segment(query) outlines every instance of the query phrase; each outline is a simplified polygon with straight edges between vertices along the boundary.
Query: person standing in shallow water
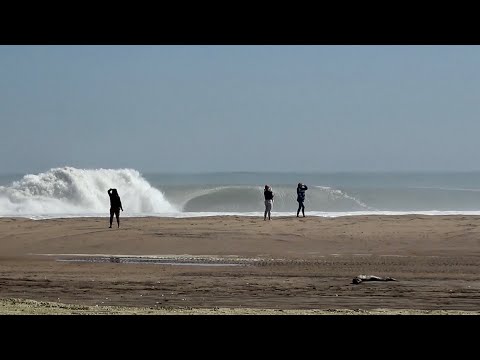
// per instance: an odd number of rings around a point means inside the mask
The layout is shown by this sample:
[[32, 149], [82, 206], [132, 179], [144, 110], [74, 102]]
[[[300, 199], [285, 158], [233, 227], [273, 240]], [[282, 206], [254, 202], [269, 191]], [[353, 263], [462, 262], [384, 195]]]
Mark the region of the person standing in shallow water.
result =
[[297, 201], [299, 205], [297, 212], [297, 217], [299, 217], [299, 213], [301, 209], [302, 211], [303, 217], [305, 217], [305, 208], [304, 204], [305, 198], [305, 191], [309, 188], [305, 185], [301, 183], [298, 183], [297, 190]]
[[265, 184], [264, 195], [265, 203], [264, 222], [266, 219], [268, 213], [268, 219], [271, 220], [271, 210], [272, 208], [274, 195], [272, 190], [270, 186], [266, 185]]
[[112, 228], [113, 217], [115, 213], [118, 227], [118, 229], [120, 224], [119, 215], [121, 209], [123, 211], [121, 200], [118, 194], [117, 189], [109, 189], [107, 192], [110, 198], [110, 224], [109, 228]]

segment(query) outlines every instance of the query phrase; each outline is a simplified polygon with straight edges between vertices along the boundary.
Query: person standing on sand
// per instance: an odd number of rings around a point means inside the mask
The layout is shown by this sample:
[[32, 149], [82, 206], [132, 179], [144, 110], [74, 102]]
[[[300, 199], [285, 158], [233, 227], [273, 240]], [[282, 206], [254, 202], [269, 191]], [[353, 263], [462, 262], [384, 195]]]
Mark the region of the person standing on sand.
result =
[[299, 217], [299, 213], [301, 209], [302, 211], [303, 217], [305, 217], [305, 208], [304, 204], [305, 198], [305, 191], [309, 188], [305, 185], [301, 183], [298, 183], [297, 190], [297, 201], [299, 204], [299, 206], [297, 212], [297, 217]]
[[117, 189], [112, 189], [112, 188], [107, 191], [107, 192], [110, 198], [110, 224], [109, 228], [112, 228], [113, 216], [115, 214], [117, 222], [119, 228], [120, 223], [119, 216], [120, 210], [124, 211], [123, 210], [121, 200], [118, 194]]
[[264, 194], [265, 203], [264, 222], [266, 219], [268, 213], [268, 219], [271, 220], [271, 210], [272, 208], [274, 195], [272, 190], [270, 186], [269, 185], [265, 185]]

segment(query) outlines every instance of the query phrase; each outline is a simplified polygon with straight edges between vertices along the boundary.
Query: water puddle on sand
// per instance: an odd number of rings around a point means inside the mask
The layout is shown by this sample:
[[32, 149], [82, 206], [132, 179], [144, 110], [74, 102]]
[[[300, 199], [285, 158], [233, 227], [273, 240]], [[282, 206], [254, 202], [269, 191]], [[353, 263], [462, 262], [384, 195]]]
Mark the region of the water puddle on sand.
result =
[[112, 263], [135, 264], [145, 264], [166, 265], [189, 266], [246, 266], [247, 264], [236, 263], [202, 262], [187, 262], [180, 260], [176, 261], [161, 259], [129, 258], [113, 257], [107, 258], [95, 257], [90, 258], [85, 258], [63, 259], [56, 259], [56, 261], [61, 262], [68, 262], [77, 263], [81, 262], [86, 263]]
[[251, 259], [232, 257], [225, 258], [212, 256], [168, 255], [124, 255], [102, 254], [30, 254], [33, 255], [40, 255], [54, 257], [56, 261], [60, 262], [79, 263], [105, 263], [128, 264], [146, 264], [180, 266], [247, 266], [259, 261], [259, 259]]
[[31, 253], [27, 255], [53, 257], [57, 262], [80, 263], [107, 263], [130, 264], [146, 264], [180, 266], [212, 266], [216, 267], [249, 266], [254, 266], [278, 263], [284, 263], [287, 259], [277, 259], [266, 257], [242, 257], [235, 255], [225, 255], [221, 256], [213, 255], [192, 255], [188, 254], [176, 255], [144, 255], [122, 254], [81, 254], [69, 253], [45, 254]]

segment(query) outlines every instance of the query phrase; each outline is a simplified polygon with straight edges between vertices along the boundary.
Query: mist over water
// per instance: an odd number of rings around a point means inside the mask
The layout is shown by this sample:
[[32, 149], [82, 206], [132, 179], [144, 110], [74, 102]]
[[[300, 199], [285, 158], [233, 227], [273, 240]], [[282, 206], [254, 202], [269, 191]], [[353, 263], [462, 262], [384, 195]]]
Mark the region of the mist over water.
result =
[[418, 213], [431, 215], [454, 214], [471, 214], [480, 215], [480, 173], [441, 173], [423, 174], [419, 173], [385, 174], [340, 173], [335, 174], [283, 173], [258, 173], [252, 172], [236, 173], [186, 174], [142, 174], [134, 169], [79, 169], [71, 167], [63, 167], [36, 174], [0, 176], [0, 216], [39, 218], [97, 216], [109, 216], [109, 198], [107, 192], [108, 188], [117, 188], [125, 210], [120, 216], [151, 216], [184, 217], [220, 215], [263, 216], [264, 207], [263, 190], [265, 184], [271, 185], [275, 194], [273, 212], [276, 216], [295, 216], [297, 207], [296, 196], [296, 184], [301, 181], [308, 185], [305, 204], [307, 215], [332, 217], [345, 215]]

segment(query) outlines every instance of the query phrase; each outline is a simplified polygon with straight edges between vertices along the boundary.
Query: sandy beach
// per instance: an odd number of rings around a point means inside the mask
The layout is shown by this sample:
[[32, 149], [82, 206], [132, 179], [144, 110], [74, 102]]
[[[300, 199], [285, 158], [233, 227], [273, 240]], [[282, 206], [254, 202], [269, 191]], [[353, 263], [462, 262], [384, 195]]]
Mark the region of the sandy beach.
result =
[[[108, 218], [87, 218], [32, 220], [21, 218], [0, 218], [0, 300], [0, 314], [22, 313], [177, 314], [463, 314], [480, 314], [480, 216], [435, 216], [405, 215], [400, 216], [363, 216], [332, 218], [308, 217], [274, 217], [270, 222], [254, 217], [227, 216], [195, 218], [121, 218], [121, 228], [108, 229]], [[361, 274], [393, 278], [397, 281], [369, 281], [353, 285], [352, 279]]]

